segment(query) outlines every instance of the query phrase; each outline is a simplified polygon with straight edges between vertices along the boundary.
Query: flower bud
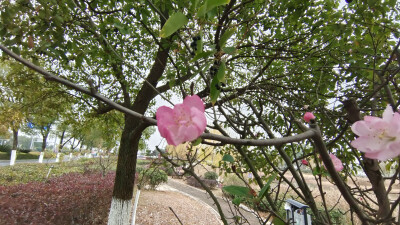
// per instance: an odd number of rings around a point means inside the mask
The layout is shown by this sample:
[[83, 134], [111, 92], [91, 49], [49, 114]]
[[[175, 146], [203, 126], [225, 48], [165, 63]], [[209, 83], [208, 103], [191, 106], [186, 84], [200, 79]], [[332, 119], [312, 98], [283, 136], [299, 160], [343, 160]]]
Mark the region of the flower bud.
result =
[[307, 112], [303, 115], [305, 116], [303, 117], [306, 122], [308, 123], [311, 121], [309, 120], [314, 120], [315, 119], [315, 115], [314, 117], [313, 113], [309, 112]]

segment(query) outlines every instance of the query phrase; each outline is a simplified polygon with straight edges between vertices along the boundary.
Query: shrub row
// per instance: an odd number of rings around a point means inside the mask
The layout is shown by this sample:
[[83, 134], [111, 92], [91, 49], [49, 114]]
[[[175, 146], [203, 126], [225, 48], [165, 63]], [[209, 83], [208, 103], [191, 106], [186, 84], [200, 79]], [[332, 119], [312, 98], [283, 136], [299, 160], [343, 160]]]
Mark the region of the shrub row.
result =
[[7, 153], [11, 152], [11, 146], [9, 145], [0, 145], [0, 152], [7, 152]]
[[108, 211], [111, 201], [112, 192], [115, 173], [109, 173], [103, 178], [100, 173], [88, 174], [71, 173], [55, 178], [51, 179], [47, 182], [35, 182], [11, 186], [0, 186], [0, 218], [1, 224], [7, 224], [11, 225], [16, 224], [106, 224]]
[[[2, 145], [0, 145], [0, 152], [4, 152], [9, 153], [11, 152], [12, 148], [10, 145], [6, 144]], [[18, 149], [17, 148], [18, 152], [27, 153], [31, 152], [31, 149]]]

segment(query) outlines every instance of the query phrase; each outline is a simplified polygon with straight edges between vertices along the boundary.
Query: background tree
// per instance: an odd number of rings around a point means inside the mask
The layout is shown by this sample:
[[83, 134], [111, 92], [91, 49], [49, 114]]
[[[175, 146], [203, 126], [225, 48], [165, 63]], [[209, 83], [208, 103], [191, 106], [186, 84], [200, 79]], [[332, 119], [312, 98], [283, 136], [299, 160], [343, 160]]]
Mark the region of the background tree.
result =
[[15, 63], [11, 63], [7, 61], [1, 62], [0, 71], [1, 81], [0, 85], [2, 90], [0, 98], [1, 109], [0, 110], [0, 122], [2, 129], [2, 131], [7, 133], [10, 128], [12, 131], [13, 142], [12, 146], [13, 150], [18, 148], [18, 133], [20, 128], [22, 124], [25, 119], [25, 110], [23, 102], [23, 98], [24, 94], [20, 87], [22, 81], [16, 78], [16, 76], [23, 72], [23, 67]]

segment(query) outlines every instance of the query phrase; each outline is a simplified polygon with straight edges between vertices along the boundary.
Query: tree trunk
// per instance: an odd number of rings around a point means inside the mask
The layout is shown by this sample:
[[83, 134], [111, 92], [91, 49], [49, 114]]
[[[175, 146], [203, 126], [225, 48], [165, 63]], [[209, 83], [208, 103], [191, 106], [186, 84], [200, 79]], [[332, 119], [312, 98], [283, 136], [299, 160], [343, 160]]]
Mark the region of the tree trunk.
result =
[[[133, 192], [138, 148], [140, 139], [145, 128], [150, 125], [144, 123], [139, 119], [125, 114], [125, 121], [124, 129], [122, 133], [118, 157], [116, 175], [111, 206], [108, 221], [108, 225], [125, 225], [129, 224], [130, 213], [132, 205]], [[164, 44], [169, 44], [165, 39], [161, 39], [161, 45], [158, 50], [154, 63], [142, 87], [136, 96], [134, 103], [131, 105], [131, 100], [127, 90], [124, 91], [124, 98], [125, 104], [130, 105], [132, 110], [141, 114], [145, 113], [151, 101], [157, 94], [151, 86], [156, 87], [159, 80], [164, 72], [168, 58], [169, 47], [160, 47]], [[113, 65], [113, 69], [116, 74], [116, 77], [123, 78], [122, 66]], [[165, 24], [165, 20], [162, 17], [161, 25]], [[125, 82], [121, 82], [121, 86], [125, 86]]]
[[13, 133], [13, 142], [12, 149], [15, 150], [17, 149], [18, 145], [18, 129], [14, 129], [14, 128], [12, 129]]
[[47, 136], [44, 136], [43, 134], [42, 143], [42, 152], [44, 152], [47, 144]]
[[42, 152], [44, 152], [47, 144], [47, 139], [49, 134], [50, 128], [50, 127], [49, 125], [47, 129], [49, 130], [44, 130], [44, 132], [42, 132]]
[[65, 133], [65, 130], [63, 130], [61, 135], [59, 144], [58, 149], [60, 151], [61, 151], [64, 145], [63, 146], [63, 141]]
[[78, 140], [81, 141], [79, 147], [79, 151], [81, 154], [83, 146], [83, 142], [84, 141]]
[[143, 132], [146, 127], [140, 120], [131, 116], [125, 115], [125, 126], [122, 133], [120, 146], [119, 150], [115, 181], [111, 206], [108, 221], [108, 225], [124, 225], [129, 224], [130, 214], [132, 205], [132, 201], [136, 168], [136, 156], [138, 151], [139, 141]]

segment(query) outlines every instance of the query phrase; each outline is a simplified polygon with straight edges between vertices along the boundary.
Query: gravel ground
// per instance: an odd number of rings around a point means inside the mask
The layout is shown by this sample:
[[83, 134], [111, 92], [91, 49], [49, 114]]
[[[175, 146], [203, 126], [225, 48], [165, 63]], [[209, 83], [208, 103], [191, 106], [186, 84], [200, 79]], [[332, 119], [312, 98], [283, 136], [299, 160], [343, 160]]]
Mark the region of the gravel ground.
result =
[[196, 200], [180, 193], [168, 190], [168, 187], [163, 187], [156, 191], [142, 191], [139, 200], [139, 204], [136, 217], [136, 224], [139, 225], [180, 224], [178, 220], [169, 207], [171, 207], [183, 224], [212, 225], [220, 225], [221, 223], [217, 216], [211, 208]]

